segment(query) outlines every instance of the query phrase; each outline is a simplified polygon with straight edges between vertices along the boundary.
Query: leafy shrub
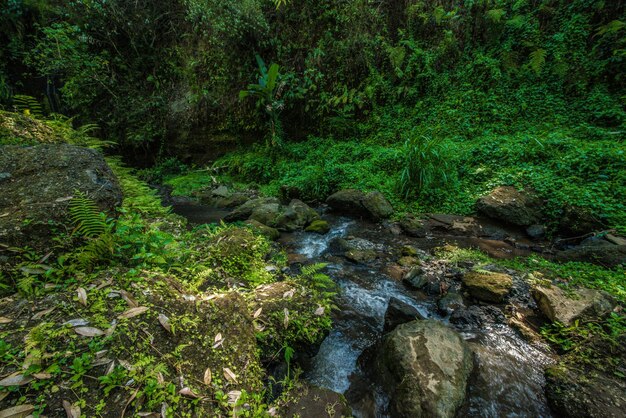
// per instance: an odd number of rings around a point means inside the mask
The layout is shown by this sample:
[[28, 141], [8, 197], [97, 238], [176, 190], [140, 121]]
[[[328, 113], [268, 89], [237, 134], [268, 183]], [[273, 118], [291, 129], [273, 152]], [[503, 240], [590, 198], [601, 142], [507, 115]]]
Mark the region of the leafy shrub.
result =
[[401, 192], [406, 199], [413, 194], [419, 194], [430, 188], [444, 187], [450, 180], [453, 175], [452, 168], [448, 159], [448, 155], [449, 151], [441, 139], [435, 139], [422, 136], [411, 136], [405, 143], [403, 148], [404, 158], [404, 165], [401, 172], [400, 181]]

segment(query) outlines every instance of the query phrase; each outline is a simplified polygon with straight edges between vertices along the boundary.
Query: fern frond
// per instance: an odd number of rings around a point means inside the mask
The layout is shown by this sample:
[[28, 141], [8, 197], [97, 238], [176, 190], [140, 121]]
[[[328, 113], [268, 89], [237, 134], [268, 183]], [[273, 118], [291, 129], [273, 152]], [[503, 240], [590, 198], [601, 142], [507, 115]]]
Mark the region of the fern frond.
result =
[[16, 286], [19, 292], [27, 296], [34, 295], [34, 286], [36, 282], [36, 277], [31, 275], [25, 275], [17, 280]]
[[84, 237], [91, 238], [99, 236], [110, 230], [110, 226], [106, 220], [106, 215], [100, 213], [94, 201], [88, 198], [81, 192], [77, 192], [70, 202], [69, 207], [70, 218], [76, 226], [75, 231]]
[[95, 266], [112, 258], [115, 252], [115, 238], [109, 231], [95, 238], [90, 239], [87, 244], [79, 249], [75, 257], [76, 261], [75, 263], [79, 269], [90, 272]]
[[530, 55], [529, 67], [538, 75], [542, 70], [546, 60], [547, 50], [540, 48], [533, 51]]
[[308, 277], [313, 275], [319, 272], [325, 268], [328, 264], [329, 263], [314, 263], [314, 264], [303, 266], [301, 270], [301, 274]]
[[13, 98], [13, 104], [17, 111], [24, 114], [32, 116], [36, 118], [43, 118], [43, 110], [41, 104], [34, 97], [26, 95], [15, 95]]

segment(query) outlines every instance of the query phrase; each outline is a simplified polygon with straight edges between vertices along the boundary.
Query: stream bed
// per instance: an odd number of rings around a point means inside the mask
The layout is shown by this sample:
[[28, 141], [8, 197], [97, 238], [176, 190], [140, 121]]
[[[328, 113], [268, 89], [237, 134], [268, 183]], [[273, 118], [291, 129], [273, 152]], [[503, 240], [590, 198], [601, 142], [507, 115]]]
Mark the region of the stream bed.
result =
[[[386, 268], [396, 261], [398, 247], [409, 245], [425, 254], [433, 248], [451, 242], [460, 246], [476, 246], [476, 237], [449, 236], [444, 233], [418, 238], [405, 237], [386, 225], [325, 214], [323, 218], [329, 222], [331, 229], [326, 235], [303, 232], [283, 233], [279, 241], [295, 259], [308, 263], [322, 262], [327, 263], [326, 273], [338, 284], [337, 310], [333, 312], [333, 327], [306, 369], [304, 376], [310, 383], [345, 395], [356, 418], [379, 418], [390, 417], [388, 411], [389, 395], [371, 379], [368, 355], [383, 336], [384, 320], [390, 299], [394, 298], [417, 310], [422, 317], [438, 320], [456, 329], [469, 344], [474, 354], [475, 367], [468, 385], [466, 400], [457, 417], [552, 417], [544, 392], [544, 368], [555, 361], [544, 347], [529, 344], [507, 325], [501, 312], [499, 321], [455, 323], [437, 307], [438, 296], [410, 289], [401, 282], [390, 277]], [[334, 243], [341, 238], [361, 240], [370, 244], [377, 253], [376, 259], [363, 263], [350, 262], [333, 248]], [[196, 224], [218, 221], [225, 214], [200, 205], [187, 203], [173, 206], [173, 210]], [[504, 249], [512, 256], [521, 254], [511, 252], [502, 240], [502, 245], [496, 243], [497, 251]], [[487, 243], [488, 250], [495, 241], [481, 240]], [[520, 294], [528, 294], [527, 289]]]
[[[423, 317], [435, 319], [454, 327], [445, 316], [439, 312], [435, 298], [411, 290], [382, 272], [386, 260], [363, 264], [352, 263], [333, 255], [331, 247], [334, 240], [343, 237], [364, 236], [382, 251], [398, 245], [399, 237], [381, 232], [379, 226], [346, 218], [327, 217], [331, 224], [331, 232], [325, 235], [297, 232], [280, 239], [291, 251], [304, 256], [312, 262], [328, 262], [327, 272], [339, 286], [340, 292], [337, 302], [338, 310], [334, 315], [333, 329], [322, 343], [305, 376], [313, 384], [344, 394], [350, 402], [355, 417], [388, 417], [386, 410], [389, 399], [383, 389], [371, 382], [359, 359], [364, 352], [378, 342], [383, 334], [384, 318], [390, 298], [395, 298], [416, 309]], [[475, 328], [465, 326], [456, 328], [469, 343], [475, 354], [476, 366], [469, 385], [468, 400], [458, 415], [476, 417], [552, 417], [543, 390], [544, 382], [543, 369], [554, 361], [547, 352], [526, 342], [508, 325], [496, 323]], [[431, 244], [444, 244], [440, 238]], [[410, 238], [403, 238], [404, 242], [412, 243]]]

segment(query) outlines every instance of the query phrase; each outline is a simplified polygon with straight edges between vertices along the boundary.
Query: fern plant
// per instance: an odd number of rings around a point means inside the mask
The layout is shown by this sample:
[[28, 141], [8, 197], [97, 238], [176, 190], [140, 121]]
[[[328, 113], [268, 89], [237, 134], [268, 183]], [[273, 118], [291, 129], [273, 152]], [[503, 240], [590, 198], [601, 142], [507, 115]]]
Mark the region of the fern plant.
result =
[[545, 64], [547, 54], [546, 50], [542, 48], [538, 48], [530, 54], [530, 60], [528, 64], [529, 66], [537, 75], [540, 74]]
[[89, 271], [99, 263], [110, 260], [114, 256], [116, 245], [113, 230], [114, 224], [112, 220], [108, 219], [105, 214], [100, 212], [94, 201], [90, 199], [82, 192], [76, 192], [69, 205], [69, 211], [70, 217], [75, 226], [73, 233], [79, 235], [87, 240], [86, 244], [75, 251], [71, 257], [78, 268]]
[[336, 294], [337, 285], [328, 275], [322, 272], [323, 269], [327, 267], [328, 263], [314, 263], [314, 264], [303, 266], [299, 278], [303, 279], [309, 283], [312, 288], [326, 298], [330, 298]]
[[41, 105], [38, 100], [31, 96], [25, 95], [14, 95], [13, 98], [13, 105], [17, 111], [26, 115], [32, 116], [36, 118], [43, 118], [43, 110]]
[[107, 220], [105, 215], [99, 211], [97, 206], [94, 201], [90, 199], [82, 192], [76, 192], [76, 196], [71, 199], [69, 206], [69, 212], [72, 222], [76, 225], [75, 232], [87, 238], [93, 238], [101, 235], [110, 230], [110, 224]]

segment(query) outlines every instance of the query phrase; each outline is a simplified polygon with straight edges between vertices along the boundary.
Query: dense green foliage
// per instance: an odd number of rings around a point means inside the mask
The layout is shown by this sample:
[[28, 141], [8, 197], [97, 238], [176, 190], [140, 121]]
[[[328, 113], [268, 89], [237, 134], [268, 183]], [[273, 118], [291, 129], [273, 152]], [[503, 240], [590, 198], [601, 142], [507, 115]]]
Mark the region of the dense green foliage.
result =
[[573, 120], [617, 128], [624, 123], [623, 94], [626, 35], [623, 3], [603, 1], [521, 0], [445, 0], [374, 3], [362, 0], [277, 2], [266, 0], [227, 1], [205, 0], [179, 0], [170, 2], [81, 0], [75, 2], [10, 0], [0, 15], [0, 38], [7, 47], [2, 49], [2, 91], [25, 92], [44, 97], [50, 110], [69, 110], [106, 127], [108, 136], [126, 144], [161, 141], [182, 129], [205, 123], [204, 132], [240, 134], [250, 129], [263, 130], [264, 111], [238, 102], [237, 93], [256, 78], [255, 53], [281, 65], [285, 130], [290, 137], [302, 137], [306, 133], [352, 136], [355, 122], [392, 105], [402, 117], [437, 126], [448, 134], [475, 135], [488, 127], [505, 132], [520, 119], [568, 123]]

